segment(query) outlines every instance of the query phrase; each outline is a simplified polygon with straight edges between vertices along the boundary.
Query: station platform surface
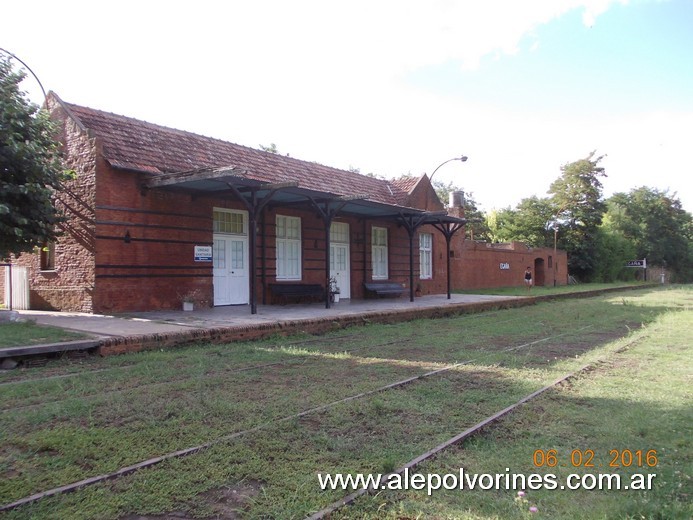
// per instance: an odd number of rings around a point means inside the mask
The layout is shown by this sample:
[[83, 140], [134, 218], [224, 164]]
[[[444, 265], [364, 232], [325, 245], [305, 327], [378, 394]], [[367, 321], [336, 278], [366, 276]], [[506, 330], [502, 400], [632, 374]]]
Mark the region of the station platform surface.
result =
[[224, 339], [243, 339], [250, 330], [260, 331], [264, 334], [285, 330], [300, 330], [301, 324], [353, 324], [355, 320], [370, 321], [396, 321], [416, 318], [418, 313], [423, 317], [452, 314], [490, 305], [522, 305], [525, 299], [528, 305], [534, 298], [488, 295], [452, 294], [450, 299], [445, 294], [416, 297], [413, 302], [406, 298], [343, 299], [327, 308], [324, 302], [280, 305], [257, 305], [257, 314], [251, 314], [250, 305], [225, 306], [196, 309], [192, 311], [166, 310], [106, 315], [72, 312], [25, 310], [15, 311], [21, 319], [83, 333], [87, 336], [82, 340], [59, 343], [10, 347], [0, 349], [0, 358], [9, 358], [102, 348], [104, 352], [114, 349], [122, 352], [150, 347], [160, 341], [163, 347], [211, 338]]

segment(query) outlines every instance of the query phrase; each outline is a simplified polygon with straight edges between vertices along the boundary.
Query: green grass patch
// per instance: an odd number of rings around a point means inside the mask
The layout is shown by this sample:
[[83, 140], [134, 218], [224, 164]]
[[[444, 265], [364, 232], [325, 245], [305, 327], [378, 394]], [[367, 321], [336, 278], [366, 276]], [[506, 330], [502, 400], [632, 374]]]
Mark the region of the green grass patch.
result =
[[[194, 455], [160, 464], [129, 476], [37, 502], [7, 513], [6, 518], [117, 518], [174, 513], [181, 517], [302, 518], [348, 493], [320, 491], [316, 475], [323, 472], [388, 472], [531, 392], [589, 362], [607, 358], [609, 363], [544, 398], [540, 408], [528, 405], [511, 417], [519, 423], [492, 428], [469, 445], [482, 451], [469, 464], [469, 471], [489, 472], [508, 463], [514, 472], [526, 471], [534, 449], [662, 447], [666, 452], [670, 441], [663, 437], [656, 445], [655, 410], [673, 411], [671, 429], [681, 427], [681, 374], [690, 369], [680, 334], [690, 334], [690, 322], [666, 321], [690, 316], [691, 290], [685, 287], [667, 291], [649, 288], [596, 297], [544, 302], [529, 307], [397, 324], [356, 327], [321, 336], [276, 337], [250, 343], [206, 345], [92, 360], [76, 373], [73, 366], [56, 363], [19, 374], [0, 374], [0, 503], [6, 503], [54, 487], [115, 470], [146, 459], [252, 429], [252, 433], [222, 441]], [[339, 512], [342, 517], [441, 518], [504, 518], [523, 514], [511, 493], [500, 494], [487, 505], [489, 494], [443, 494], [425, 498], [387, 492]], [[581, 383], [591, 392], [651, 334], [682, 351], [665, 361], [656, 356], [650, 368], [639, 367], [604, 387], [604, 396], [576, 393]], [[463, 363], [441, 374], [400, 387], [335, 405], [297, 419], [288, 416], [456, 363]], [[533, 492], [528, 496], [557, 519], [574, 512], [550, 493], [539, 496]], [[467, 445], [437, 458], [430, 467], [467, 467]], [[637, 390], [656, 377], [679, 392], [669, 394], [669, 386], [660, 387], [653, 405], [653, 395]], [[611, 418], [632, 407], [637, 418], [603, 430]], [[628, 437], [622, 435], [648, 412], [654, 418]], [[677, 445], [679, 463], [690, 458], [690, 445]], [[670, 494], [654, 495], [653, 507], [674, 501]], [[642, 503], [633, 509], [615, 509], [626, 515], [648, 510]], [[589, 510], [608, 517], [608, 502]], [[638, 340], [630, 350], [618, 355], [619, 346]], [[671, 363], [676, 367], [674, 378], [662, 377]], [[595, 495], [574, 495], [587, 504]], [[621, 432], [623, 442], [611, 437]]]
[[529, 290], [524, 286], [505, 287], [469, 290], [458, 290], [453, 292], [461, 294], [482, 294], [512, 296], [546, 296], [594, 291], [615, 290], [622, 288], [629, 288], [647, 285], [642, 282], [634, 282], [593, 283], [570, 285], [560, 285], [555, 287], [551, 285], [539, 286], [534, 286]]
[[[690, 519], [693, 515], [691, 503], [693, 464], [692, 438], [693, 412], [691, 408], [690, 376], [693, 371], [690, 345], [693, 317], [689, 307], [685, 312], [665, 313], [650, 326], [632, 335], [627, 351], [609, 356], [608, 362], [526, 405], [484, 432], [417, 468], [417, 472], [437, 474], [458, 473], [461, 467], [468, 473], [491, 474], [555, 475], [557, 484], [563, 485], [571, 474], [581, 477], [603, 473], [618, 475], [627, 484], [635, 473], [652, 479], [652, 490], [616, 490], [524, 489], [525, 497], [517, 497], [520, 489], [435, 491], [431, 496], [421, 493], [394, 493], [365, 498], [335, 518], [421, 518], [506, 519], [539, 518], [564, 519]], [[537, 507], [537, 513], [529, 513], [529, 507]]]
[[87, 338], [87, 335], [51, 326], [38, 325], [31, 321], [24, 321], [22, 322], [8, 322], [0, 323], [0, 348], [31, 345], [72, 341]]

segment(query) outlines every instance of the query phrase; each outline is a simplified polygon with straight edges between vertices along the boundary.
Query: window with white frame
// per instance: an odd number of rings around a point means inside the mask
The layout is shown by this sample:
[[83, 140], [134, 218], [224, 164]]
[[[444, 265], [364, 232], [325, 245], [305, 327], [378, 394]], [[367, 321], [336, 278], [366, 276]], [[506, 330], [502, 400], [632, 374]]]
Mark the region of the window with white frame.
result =
[[219, 210], [215, 209], [213, 212], [213, 230], [215, 233], [242, 234], [246, 234], [244, 213], [240, 212], [224, 210]]
[[277, 215], [276, 222], [276, 278], [279, 280], [301, 280], [301, 221], [299, 217], [293, 217]]
[[373, 279], [388, 279], [388, 243], [387, 228], [373, 227], [372, 230], [372, 275]]
[[419, 233], [420, 257], [420, 279], [432, 279], [432, 256], [433, 236], [429, 233]]

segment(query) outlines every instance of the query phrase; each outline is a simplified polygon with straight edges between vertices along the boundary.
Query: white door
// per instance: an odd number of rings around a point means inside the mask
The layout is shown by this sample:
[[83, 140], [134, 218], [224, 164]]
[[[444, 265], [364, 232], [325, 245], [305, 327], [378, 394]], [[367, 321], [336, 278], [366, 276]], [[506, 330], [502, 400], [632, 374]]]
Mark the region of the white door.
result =
[[249, 300], [248, 242], [246, 228], [246, 214], [242, 212], [236, 212], [214, 209], [213, 266], [214, 305], [248, 304]]
[[348, 224], [336, 222], [332, 224], [330, 233], [331, 237], [330, 252], [330, 276], [335, 278], [340, 291], [340, 299], [350, 298], [350, 275], [349, 234], [349, 229]]

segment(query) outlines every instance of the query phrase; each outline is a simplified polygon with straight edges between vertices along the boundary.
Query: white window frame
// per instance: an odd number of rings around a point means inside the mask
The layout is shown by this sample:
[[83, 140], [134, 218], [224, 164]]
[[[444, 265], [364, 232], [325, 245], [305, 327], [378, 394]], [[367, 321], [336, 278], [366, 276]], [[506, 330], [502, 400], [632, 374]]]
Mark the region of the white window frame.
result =
[[388, 279], [389, 275], [388, 258], [388, 229], [380, 227], [373, 226], [371, 235], [372, 279], [375, 280], [383, 280]]
[[433, 268], [432, 264], [433, 260], [433, 235], [430, 233], [420, 233], [419, 236], [420, 262], [419, 270], [420, 274], [420, 279], [433, 279]]
[[[276, 280], [302, 280], [302, 275], [301, 264], [302, 266], [301, 218], [282, 215], [276, 215]], [[288, 229], [298, 230], [295, 234], [287, 233]]]
[[[215, 208], [213, 210], [213, 233], [217, 234], [238, 235], [247, 236], [248, 232], [248, 220], [246, 211], [233, 210], [224, 208]], [[238, 227], [239, 222], [241, 224], [239, 230]]]

